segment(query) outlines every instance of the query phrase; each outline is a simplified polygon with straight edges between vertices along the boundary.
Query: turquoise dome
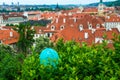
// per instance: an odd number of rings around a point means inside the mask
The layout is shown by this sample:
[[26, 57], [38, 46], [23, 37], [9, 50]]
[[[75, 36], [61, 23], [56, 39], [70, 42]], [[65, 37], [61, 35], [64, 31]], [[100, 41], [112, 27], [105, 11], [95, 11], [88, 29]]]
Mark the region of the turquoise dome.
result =
[[54, 67], [56, 67], [57, 63], [58, 65], [58, 61], [59, 57], [58, 54], [55, 50], [50, 48], [47, 48], [45, 49], [41, 52], [39, 57], [40, 59], [40, 64], [43, 64], [45, 66], [50, 65]]

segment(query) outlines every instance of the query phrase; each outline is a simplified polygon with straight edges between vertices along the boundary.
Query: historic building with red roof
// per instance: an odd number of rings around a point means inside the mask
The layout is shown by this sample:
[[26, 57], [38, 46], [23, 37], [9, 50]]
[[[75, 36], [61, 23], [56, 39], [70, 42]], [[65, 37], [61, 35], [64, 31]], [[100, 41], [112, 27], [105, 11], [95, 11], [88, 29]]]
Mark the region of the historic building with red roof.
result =
[[119, 25], [120, 27], [120, 15], [116, 14], [114, 14], [112, 15], [106, 16], [105, 19], [105, 26], [107, 29], [116, 28], [120, 28]]
[[27, 21], [27, 17], [22, 14], [16, 13], [12, 14], [4, 14], [0, 15], [0, 26], [5, 26], [7, 24], [19, 24], [21, 22]]
[[[75, 41], [81, 44], [81, 43], [85, 42], [89, 45], [102, 43], [103, 40], [107, 40], [109, 44], [112, 44], [112, 41], [113, 35], [111, 34], [116, 33], [117, 35], [120, 34], [120, 31], [119, 33], [118, 29], [115, 28], [110, 30], [106, 30], [105, 28], [98, 28], [90, 30], [91, 29], [86, 29], [80, 30], [79, 28], [73, 27], [68, 27], [63, 30], [55, 34], [50, 38], [52, 42], [56, 43], [60, 38], [64, 38], [63, 39], [65, 42], [68, 41], [74, 40]], [[107, 36], [105, 39], [104, 36]]]
[[3, 44], [14, 46], [13, 45], [18, 42], [19, 38], [19, 34], [15, 31], [11, 29], [2, 28], [1, 26], [0, 31], [0, 43]]
[[41, 19], [41, 12], [39, 11], [27, 11], [29, 12], [24, 12], [24, 15], [27, 16], [28, 20], [35, 20], [36, 21]]

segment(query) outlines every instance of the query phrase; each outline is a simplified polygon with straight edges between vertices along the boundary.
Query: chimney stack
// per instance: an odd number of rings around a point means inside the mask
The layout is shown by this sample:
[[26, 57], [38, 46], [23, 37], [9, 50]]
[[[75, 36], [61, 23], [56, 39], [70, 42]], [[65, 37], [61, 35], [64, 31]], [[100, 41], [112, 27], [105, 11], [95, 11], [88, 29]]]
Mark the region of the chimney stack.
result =
[[66, 23], [66, 19], [64, 17], [63, 19], [63, 23]]
[[10, 37], [13, 37], [13, 33], [14, 32], [10, 31]]
[[86, 31], [84, 34], [84, 38], [87, 39], [88, 37], [88, 33]]

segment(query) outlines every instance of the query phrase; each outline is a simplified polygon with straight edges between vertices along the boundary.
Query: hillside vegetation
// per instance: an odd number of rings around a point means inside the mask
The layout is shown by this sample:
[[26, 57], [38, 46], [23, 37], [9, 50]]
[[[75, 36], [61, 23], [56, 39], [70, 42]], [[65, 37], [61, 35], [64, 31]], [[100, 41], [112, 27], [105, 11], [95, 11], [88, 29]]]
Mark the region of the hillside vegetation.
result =
[[[25, 56], [21, 53], [17, 53], [11, 48], [7, 46], [1, 45], [0, 46], [0, 80], [119, 80], [120, 78], [120, 34], [118, 37], [116, 34], [114, 40], [113, 38], [114, 44], [114, 49], [111, 49], [107, 47], [107, 41], [103, 41], [103, 43], [98, 45], [87, 46], [86, 43], [83, 43], [81, 47], [78, 43], [77, 43], [73, 41], [69, 41], [64, 43], [62, 39], [59, 40], [56, 44], [57, 45], [51, 46], [49, 45], [49, 47], [51, 47], [57, 51], [60, 58], [57, 67], [55, 68], [49, 65], [47, 66], [41, 65], [40, 62], [39, 55], [41, 51], [39, 52], [32, 48], [30, 54], [29, 52], [27, 56]], [[39, 43], [41, 43], [46, 44], [41, 39]], [[36, 46], [37, 46], [41, 44], [37, 44]], [[42, 45], [41, 50], [43, 47]], [[48, 46], [46, 45], [45, 45], [46, 47]], [[49, 40], [48, 43], [49, 44]]]

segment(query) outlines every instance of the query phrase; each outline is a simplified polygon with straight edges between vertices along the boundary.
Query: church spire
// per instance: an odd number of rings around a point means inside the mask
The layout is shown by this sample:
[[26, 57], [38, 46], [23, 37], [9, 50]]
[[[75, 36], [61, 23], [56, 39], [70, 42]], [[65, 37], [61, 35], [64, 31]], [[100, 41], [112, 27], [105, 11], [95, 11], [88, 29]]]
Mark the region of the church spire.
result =
[[103, 0], [100, 0], [100, 3], [103, 3]]
[[57, 11], [59, 11], [60, 8], [59, 7], [58, 2], [55, 9]]

